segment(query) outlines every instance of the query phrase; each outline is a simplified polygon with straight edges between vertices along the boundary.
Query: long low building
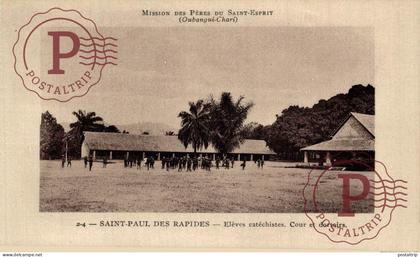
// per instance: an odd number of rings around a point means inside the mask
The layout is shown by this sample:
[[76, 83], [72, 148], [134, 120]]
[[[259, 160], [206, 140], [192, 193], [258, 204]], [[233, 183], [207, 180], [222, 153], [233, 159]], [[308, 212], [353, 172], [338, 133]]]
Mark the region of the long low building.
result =
[[[177, 156], [178, 157], [187, 155], [191, 156], [194, 152], [191, 146], [185, 147], [176, 136], [139, 135], [118, 133], [94, 132], [84, 132], [84, 140], [81, 147], [82, 157], [92, 156], [95, 160], [104, 158], [113, 159], [138, 158], [153, 157], [158, 160], [164, 157], [168, 158]], [[270, 156], [276, 154], [268, 148], [264, 140], [244, 140], [240, 147], [229, 153], [229, 157], [233, 157], [236, 160], [248, 160], [250, 161], [260, 159], [268, 160]], [[215, 159], [218, 153], [210, 144], [208, 148], [197, 149], [197, 155], [206, 156], [210, 158]]]
[[348, 116], [338, 127], [331, 136], [331, 139], [317, 144], [305, 147], [300, 150], [304, 152], [304, 162], [308, 164], [310, 157], [308, 153], [312, 153], [318, 156], [318, 160], [326, 166], [334, 166], [334, 161], [343, 160], [353, 160], [357, 159], [370, 160], [374, 160], [375, 156], [375, 148], [374, 115], [370, 115], [352, 112]]

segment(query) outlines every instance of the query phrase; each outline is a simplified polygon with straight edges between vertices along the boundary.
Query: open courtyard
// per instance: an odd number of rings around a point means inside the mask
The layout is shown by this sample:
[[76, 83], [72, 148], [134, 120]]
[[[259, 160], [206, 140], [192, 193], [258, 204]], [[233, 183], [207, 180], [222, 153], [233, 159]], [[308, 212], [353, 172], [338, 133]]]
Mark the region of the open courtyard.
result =
[[[247, 162], [246, 170], [241, 169], [240, 162], [235, 162], [234, 167], [229, 169], [212, 167], [211, 172], [200, 169], [193, 172], [181, 172], [171, 169], [169, 172], [161, 168], [161, 163], [157, 161], [154, 169], [147, 170], [143, 165], [139, 170], [134, 166], [130, 168], [124, 168], [122, 162], [110, 163], [104, 169], [101, 162], [94, 162], [92, 172], [84, 167], [83, 161], [74, 160], [71, 167], [61, 168], [61, 161], [41, 161], [40, 188], [40, 211], [45, 212], [167, 212], [190, 213], [194, 212], [209, 213], [291, 213], [304, 212], [304, 202], [302, 191], [308, 179], [309, 169], [288, 168], [284, 166], [294, 164], [266, 161], [263, 170], [253, 162]], [[323, 189], [317, 200], [320, 207], [332, 212], [337, 212], [341, 206], [342, 181], [336, 177], [340, 171], [328, 171], [328, 175], [324, 176], [322, 181]], [[365, 210], [368, 205], [368, 201], [359, 201], [354, 207], [355, 211]], [[359, 194], [362, 188], [356, 182], [352, 190], [352, 194]]]

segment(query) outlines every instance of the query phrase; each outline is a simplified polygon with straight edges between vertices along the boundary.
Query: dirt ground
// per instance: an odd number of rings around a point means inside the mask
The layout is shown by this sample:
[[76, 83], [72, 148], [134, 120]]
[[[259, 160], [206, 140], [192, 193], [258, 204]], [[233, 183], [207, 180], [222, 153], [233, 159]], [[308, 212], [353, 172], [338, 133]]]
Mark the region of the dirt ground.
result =
[[[308, 179], [309, 169], [285, 168], [285, 163], [273, 162], [266, 162], [263, 169], [258, 168], [254, 162], [248, 162], [244, 172], [239, 166], [239, 162], [235, 162], [235, 167], [229, 170], [212, 168], [211, 172], [200, 170], [193, 172], [182, 172], [161, 170], [161, 162], [155, 162], [155, 169], [147, 171], [143, 166], [140, 171], [135, 168], [124, 168], [122, 162], [110, 164], [104, 169], [101, 163], [95, 162], [91, 172], [86, 169], [81, 161], [73, 161], [71, 168], [61, 168], [61, 161], [41, 161], [40, 188], [40, 211], [47, 212], [171, 212], [186, 213], [197, 212], [220, 213], [291, 213], [304, 212], [304, 202], [302, 191]], [[336, 211], [341, 208], [342, 181], [336, 177], [340, 171], [329, 171], [322, 181], [323, 185], [322, 196], [317, 198], [318, 204], [329, 211]], [[356, 206], [359, 210], [366, 209], [366, 203], [361, 203], [361, 206]], [[360, 189], [357, 184], [351, 193], [357, 194]]]

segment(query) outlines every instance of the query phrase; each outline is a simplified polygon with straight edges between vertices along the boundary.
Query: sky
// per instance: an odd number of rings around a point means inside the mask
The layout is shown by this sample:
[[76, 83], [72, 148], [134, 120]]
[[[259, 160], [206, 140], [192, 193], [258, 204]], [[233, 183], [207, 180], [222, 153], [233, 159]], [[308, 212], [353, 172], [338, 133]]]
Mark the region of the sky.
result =
[[218, 98], [223, 91], [231, 92], [235, 99], [241, 95], [245, 96], [245, 101], [251, 101], [255, 104], [248, 116], [247, 122], [257, 122], [265, 125], [273, 123], [277, 114], [290, 105], [311, 106], [321, 99], [327, 99], [339, 93], [345, 93], [355, 84], [374, 84], [374, 38], [373, 29], [365, 27], [153, 27], [135, 27], [118, 30], [110, 27], [103, 34], [118, 38], [118, 65], [104, 68], [100, 83], [92, 88], [85, 97], [73, 99], [65, 104], [54, 101], [42, 101], [42, 110], [51, 112], [57, 119], [59, 123], [74, 121], [73, 111], [80, 109], [88, 111], [94, 111], [109, 124], [129, 124], [141, 122], [157, 122], [166, 124], [179, 129], [180, 120], [177, 116], [180, 111], [188, 110], [188, 102], [208, 97], [210, 94]]

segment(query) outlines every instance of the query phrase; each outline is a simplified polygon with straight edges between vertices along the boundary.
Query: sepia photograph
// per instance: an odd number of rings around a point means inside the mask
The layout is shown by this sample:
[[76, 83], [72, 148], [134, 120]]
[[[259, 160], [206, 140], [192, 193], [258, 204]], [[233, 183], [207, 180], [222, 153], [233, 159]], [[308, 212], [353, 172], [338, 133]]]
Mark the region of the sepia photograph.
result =
[[0, 0], [1, 62], [0, 98], [2, 127], [0, 162], [0, 250], [6, 256], [37, 256], [61, 251], [95, 253], [139, 254], [145, 252], [170, 253], [225, 252], [286, 253], [293, 251], [305, 254], [364, 253], [415, 257], [419, 246], [419, 165], [420, 137], [419, 78], [420, 54], [418, 13], [420, 1], [243, 1], [146, 1], [142, 0], [114, 1]]
[[[108, 28], [105, 33], [118, 39], [118, 48], [113, 47], [118, 64], [106, 72], [101, 84], [91, 88], [88, 96], [58, 105], [53, 101], [43, 101], [40, 123], [40, 182], [39, 211], [44, 212], [156, 212], [189, 213], [305, 213], [302, 192], [311, 171], [329, 171], [322, 179], [323, 190], [318, 193], [318, 205], [325, 212], [337, 212], [342, 209], [341, 182], [336, 175], [344, 171], [373, 177], [375, 150], [374, 30], [369, 27], [191, 27], [187, 28], [177, 27], [152, 28], [133, 27], [124, 31]], [[356, 212], [372, 212], [372, 195], [363, 201], [354, 202], [352, 208]], [[362, 186], [355, 183], [351, 189], [353, 195], [361, 194]]]

